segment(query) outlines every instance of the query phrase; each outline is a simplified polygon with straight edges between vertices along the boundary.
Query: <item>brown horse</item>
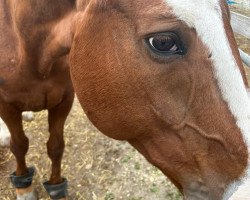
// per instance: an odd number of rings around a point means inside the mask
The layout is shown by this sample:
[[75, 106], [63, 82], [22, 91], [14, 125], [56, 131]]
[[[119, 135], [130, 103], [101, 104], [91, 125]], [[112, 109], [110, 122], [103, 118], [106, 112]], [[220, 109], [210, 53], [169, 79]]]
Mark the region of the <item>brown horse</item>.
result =
[[29, 0], [22, 1], [8, 0], [1, 0], [0, 3], [0, 105], [0, 116], [6, 124], [11, 134], [11, 140], [10, 147], [16, 159], [17, 165], [16, 171], [11, 176], [11, 180], [16, 188], [17, 196], [18, 200], [28, 200], [37, 199], [32, 187], [32, 177], [34, 173], [34, 168], [28, 168], [25, 161], [25, 155], [28, 150], [28, 139], [25, 135], [22, 125], [22, 111], [39, 111], [44, 109], [48, 109], [48, 117], [50, 137], [47, 143], [48, 154], [52, 162], [52, 172], [49, 181], [44, 184], [52, 199], [58, 199], [66, 196], [66, 188], [67, 184], [66, 179], [61, 178], [61, 160], [64, 148], [63, 131], [63, 127], [67, 116], [71, 108], [74, 96], [73, 88], [71, 83], [68, 62], [66, 55], [69, 51], [70, 37], [71, 33], [65, 27], [70, 27], [71, 12], [75, 7], [75, 2], [71, 0], [60, 0], [56, 1], [44, 0], [39, 1]]
[[[246, 90], [246, 80], [230, 24], [230, 14], [224, 1], [212, 0], [79, 0], [76, 5], [80, 15], [70, 15], [75, 2], [68, 0], [54, 1], [42, 0], [38, 2], [33, 0], [23, 1], [5, 1], [1, 1], [1, 19], [4, 27], [1, 31], [1, 67], [0, 114], [9, 127], [12, 137], [11, 148], [17, 159], [17, 172], [12, 176], [14, 180], [33, 174], [32, 168], [27, 169], [24, 158], [28, 144], [21, 125], [21, 111], [32, 110], [49, 109], [49, 119], [51, 136], [48, 143], [48, 151], [52, 161], [52, 175], [49, 183], [57, 187], [63, 180], [60, 176], [60, 162], [63, 148], [62, 127], [71, 103], [63, 103], [68, 94], [65, 87], [72, 91], [64, 55], [69, 51], [73, 31], [75, 35], [70, 59], [72, 79], [81, 104], [91, 121], [107, 136], [120, 140], [126, 140], [145, 156], [153, 164], [161, 169], [183, 193], [185, 199], [228, 199], [233, 193], [238, 200], [241, 192], [249, 192], [249, 151], [250, 145], [249, 126], [250, 104]], [[26, 195], [25, 199], [29, 200], [34, 197], [28, 197], [30, 188], [17, 191], [20, 196]], [[243, 194], [242, 199], [246, 200], [250, 195]], [[77, 29], [73, 30], [76, 22]], [[240, 189], [236, 192], [238, 185]]]
[[82, 20], [78, 20], [73, 45], [70, 53], [71, 73], [74, 87], [82, 106], [89, 118], [97, 128], [107, 136], [120, 140], [126, 140], [171, 179], [184, 195], [184, 199], [221, 200], [228, 199], [233, 193], [236, 199], [249, 199], [250, 181], [249, 153], [250, 149], [250, 102], [247, 95], [247, 83], [243, 68], [230, 24], [230, 15], [229, 10], [224, 0], [92, 0], [83, 12]]

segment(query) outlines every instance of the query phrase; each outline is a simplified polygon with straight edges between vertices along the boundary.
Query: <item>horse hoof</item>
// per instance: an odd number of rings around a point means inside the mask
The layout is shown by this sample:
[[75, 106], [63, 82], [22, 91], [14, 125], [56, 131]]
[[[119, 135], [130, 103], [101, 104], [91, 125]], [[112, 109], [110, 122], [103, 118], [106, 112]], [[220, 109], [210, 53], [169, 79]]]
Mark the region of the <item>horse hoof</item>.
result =
[[23, 193], [25, 194], [19, 195], [17, 193], [17, 199], [15, 200], [38, 200], [38, 196], [37, 191], [33, 189], [31, 192]]
[[34, 115], [32, 111], [27, 111], [29, 112], [23, 112], [22, 115], [23, 120], [28, 121], [26, 122], [30, 122], [34, 119]]
[[44, 187], [49, 195], [51, 199], [56, 200], [67, 200], [68, 193], [67, 188], [68, 187], [67, 180], [66, 178], [63, 178], [63, 182], [59, 184], [54, 185], [50, 185], [49, 182], [45, 182], [43, 183]]
[[29, 167], [28, 169], [28, 173], [24, 175], [18, 176], [17, 177], [16, 172], [14, 172], [10, 175], [10, 179], [13, 185], [16, 189], [17, 200], [37, 200], [37, 193], [34, 189], [32, 185], [32, 182], [35, 171], [35, 168], [33, 167]]

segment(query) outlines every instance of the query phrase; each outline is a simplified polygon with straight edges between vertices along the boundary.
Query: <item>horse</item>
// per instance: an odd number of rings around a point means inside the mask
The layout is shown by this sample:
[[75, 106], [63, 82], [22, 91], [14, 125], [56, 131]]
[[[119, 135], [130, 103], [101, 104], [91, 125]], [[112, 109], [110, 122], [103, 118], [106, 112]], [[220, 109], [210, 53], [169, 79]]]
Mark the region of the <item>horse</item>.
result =
[[[0, 78], [1, 97], [4, 86], [8, 84], [8, 77], [15, 87], [20, 87], [25, 91], [31, 87], [21, 87], [27, 80], [24, 72], [47, 78], [52, 71], [60, 68], [51, 65], [47, 58], [56, 58], [69, 53], [70, 73], [74, 88], [83, 109], [94, 125], [105, 135], [118, 140], [126, 140], [142, 154], [151, 163], [160, 169], [176, 186], [182, 193], [185, 199], [248, 199], [250, 182], [249, 151], [250, 147], [249, 124], [250, 104], [246, 89], [248, 85], [240, 57], [230, 24], [230, 13], [225, 1], [219, 0], [85, 0], [52, 2], [43, 0], [48, 5], [31, 1], [17, 3], [17, 12], [13, 17], [17, 20], [15, 29], [20, 31], [18, 39], [23, 54], [19, 58], [22, 62], [33, 63], [36, 68], [31, 68], [29, 64], [18, 65], [19, 70], [9, 77], [9, 72]], [[12, 137], [18, 132], [21, 146], [27, 146], [27, 141], [21, 128], [6, 120], [18, 116], [11, 113], [4, 118], [3, 111], [12, 106], [0, 100], [0, 113], [10, 130]], [[17, 158], [24, 158], [25, 152], [13, 140], [11, 147]], [[32, 46], [32, 40], [43, 44], [47, 51], [42, 51], [41, 56], [37, 56], [39, 45]], [[75, 4], [76, 12], [71, 15], [71, 9], [65, 11], [64, 5], [70, 3]], [[23, 178], [18, 163], [17, 171], [12, 176], [15, 181]], [[50, 151], [53, 155], [60, 154], [62, 145]], [[47, 29], [42, 36], [41, 31], [29, 32], [34, 27]], [[31, 167], [28, 171], [28, 179], [35, 172]], [[35, 89], [44, 83], [36, 81], [33, 85]], [[29, 191], [25, 188], [26, 199], [30, 200]], [[31, 24], [29, 17], [35, 15], [35, 20]], [[58, 183], [54, 191], [58, 191], [62, 178]], [[17, 41], [10, 33], [13, 42]], [[10, 95], [14, 95], [11, 90]]]
[[136, 149], [151, 163], [160, 169], [184, 195], [184, 199], [203, 200], [249, 199], [250, 194], [250, 103], [247, 92], [248, 84], [230, 23], [230, 12], [225, 0], [91, 0], [84, 9], [81, 16], [76, 23], [76, 28], [70, 52], [70, 68], [73, 85], [77, 96], [85, 113], [92, 122], [103, 134], [118, 140], [126, 140]]
[[75, 6], [74, 1], [70, 0], [51, 1], [47, 0], [37, 1], [30, 0], [25, 1], [5, 0], [0, 2], [0, 116], [8, 128], [11, 135], [10, 148], [15, 157], [17, 165], [16, 171], [11, 174], [11, 181], [16, 189], [17, 200], [30, 200], [37, 199], [37, 195], [32, 185], [32, 178], [36, 169], [26, 166], [25, 156], [28, 150], [29, 142], [23, 130], [22, 121], [22, 112], [27, 111], [38, 111], [48, 109], [48, 119], [50, 136], [47, 145], [48, 155], [52, 162], [52, 172], [49, 180], [44, 183], [45, 188], [53, 199], [65, 199], [67, 192], [67, 179], [61, 176], [61, 161], [64, 149], [63, 129], [66, 118], [71, 108], [74, 97], [74, 92], [70, 78], [69, 65], [67, 56], [69, 49], [67, 43], [71, 43], [67, 37], [72, 34], [63, 29], [70, 24], [71, 14]]

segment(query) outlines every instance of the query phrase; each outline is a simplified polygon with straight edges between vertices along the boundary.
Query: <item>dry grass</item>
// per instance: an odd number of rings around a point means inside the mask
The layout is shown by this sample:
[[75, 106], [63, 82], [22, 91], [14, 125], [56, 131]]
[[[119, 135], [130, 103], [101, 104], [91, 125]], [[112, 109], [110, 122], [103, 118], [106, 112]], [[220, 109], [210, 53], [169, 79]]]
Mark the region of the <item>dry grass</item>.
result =
[[[180, 195], [160, 171], [146, 162], [144, 158], [125, 142], [115, 141], [103, 135], [93, 127], [87, 119], [79, 105], [76, 101], [66, 123], [65, 128], [65, 137], [66, 147], [62, 164], [63, 174], [69, 181], [69, 189], [70, 199], [83, 200], [113, 200], [117, 199], [128, 200], [151, 200], [156, 199], [161, 200], [180, 199]], [[46, 111], [37, 113], [33, 122], [24, 124], [27, 135], [30, 139], [30, 149], [27, 158], [27, 163], [36, 167], [37, 171], [35, 178], [35, 185], [39, 193], [40, 199], [44, 200], [49, 198], [48, 197], [42, 186], [42, 182], [48, 178], [50, 173], [50, 162], [47, 156], [46, 149], [46, 143], [48, 136], [46, 115]], [[0, 200], [9, 200], [14, 199], [14, 190], [10, 184], [8, 176], [15, 168], [14, 158], [8, 149], [0, 150], [2, 160], [0, 161], [1, 173], [2, 178], [0, 184]]]

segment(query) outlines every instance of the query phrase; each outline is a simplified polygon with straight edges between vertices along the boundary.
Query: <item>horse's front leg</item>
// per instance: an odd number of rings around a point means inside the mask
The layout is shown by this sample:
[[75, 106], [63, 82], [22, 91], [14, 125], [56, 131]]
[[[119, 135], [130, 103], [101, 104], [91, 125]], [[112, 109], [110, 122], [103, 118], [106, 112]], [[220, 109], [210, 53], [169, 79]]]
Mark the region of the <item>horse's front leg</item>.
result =
[[[8, 129], [6, 125], [2, 119], [0, 117], [0, 146], [5, 147], [9, 147], [10, 143], [10, 141], [11, 137]], [[34, 116], [33, 112], [23, 112], [22, 115], [22, 119], [29, 122], [33, 120], [34, 118]]]
[[64, 149], [64, 145], [63, 132], [65, 122], [71, 108], [73, 101], [73, 97], [74, 99], [73, 93], [66, 98], [57, 106], [52, 109], [50, 109], [48, 113], [49, 127], [50, 136], [48, 141], [47, 144], [47, 148], [48, 154], [52, 162], [52, 172], [49, 181], [45, 182], [44, 186], [47, 191], [52, 199], [66, 199], [67, 195], [67, 181], [66, 179], [61, 177], [61, 162], [63, 154]]
[[7, 104], [5, 105], [2, 104], [0, 110], [1, 116], [8, 128], [11, 135], [10, 148], [16, 159], [17, 166], [15, 172], [11, 174], [10, 178], [12, 183], [16, 189], [17, 199], [20, 200], [36, 200], [37, 198], [36, 192], [33, 189], [32, 184], [32, 180], [34, 173], [34, 168], [27, 168], [25, 160], [25, 156], [28, 150], [29, 143], [28, 139], [25, 135], [22, 124], [22, 112], [17, 110], [13, 107]]

